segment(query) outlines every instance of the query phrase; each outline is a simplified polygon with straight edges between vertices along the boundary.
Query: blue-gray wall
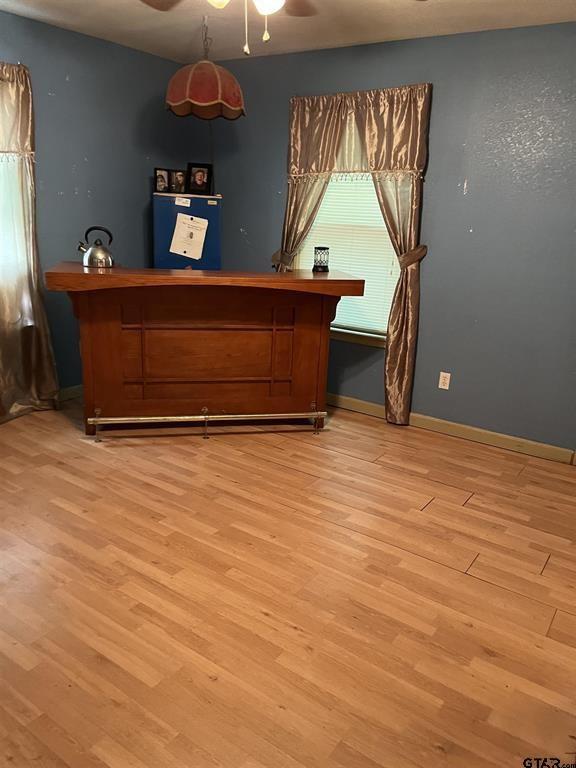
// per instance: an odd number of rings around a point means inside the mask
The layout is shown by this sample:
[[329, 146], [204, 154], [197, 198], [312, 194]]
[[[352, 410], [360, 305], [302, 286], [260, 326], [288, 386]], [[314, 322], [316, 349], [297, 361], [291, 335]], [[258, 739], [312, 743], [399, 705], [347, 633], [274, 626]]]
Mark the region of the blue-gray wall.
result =
[[[109, 227], [114, 235], [113, 251], [117, 261], [128, 266], [149, 266], [151, 225], [149, 211], [153, 166], [178, 167], [190, 157], [190, 124], [164, 111], [164, 95], [168, 80], [179, 65], [150, 55], [5, 13], [0, 13], [0, 60], [15, 63], [20, 61], [30, 68], [34, 96], [37, 158], [37, 215], [40, 258], [43, 270], [63, 259], [78, 259], [77, 245], [89, 225], [100, 224]], [[65, 387], [81, 382], [76, 323], [66, 294], [47, 293], [46, 300], [61, 385]]]
[[[309, 53], [227, 62], [244, 89], [248, 116], [232, 124], [216, 124], [216, 177], [219, 191], [224, 195], [224, 267], [256, 270], [268, 268], [270, 255], [278, 246], [285, 205], [288, 104], [290, 96], [395, 86], [426, 81], [433, 84], [429, 166], [425, 182], [422, 239], [430, 248], [422, 267], [422, 306], [413, 411], [574, 449], [576, 442], [576, 23], [552, 26], [423, 39]], [[383, 351], [334, 341], [331, 352], [330, 391], [376, 402], [383, 402]], [[439, 371], [453, 372], [450, 391], [437, 389]], [[194, 129], [203, 137], [205, 125]]]

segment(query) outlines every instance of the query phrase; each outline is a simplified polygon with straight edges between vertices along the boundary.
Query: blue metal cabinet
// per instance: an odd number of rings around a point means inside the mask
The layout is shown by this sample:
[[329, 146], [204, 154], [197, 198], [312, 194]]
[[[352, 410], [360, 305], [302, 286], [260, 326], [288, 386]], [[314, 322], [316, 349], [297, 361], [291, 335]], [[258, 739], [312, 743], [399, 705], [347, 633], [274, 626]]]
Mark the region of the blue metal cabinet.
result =
[[[153, 193], [154, 255], [154, 268], [175, 269], [189, 267], [200, 270], [221, 270], [221, 226], [220, 222], [222, 198], [218, 196], [198, 196], [182, 194]], [[197, 260], [190, 259], [170, 252], [170, 248], [178, 212], [209, 220], [201, 259]], [[189, 206], [177, 204], [182, 198], [191, 201]]]

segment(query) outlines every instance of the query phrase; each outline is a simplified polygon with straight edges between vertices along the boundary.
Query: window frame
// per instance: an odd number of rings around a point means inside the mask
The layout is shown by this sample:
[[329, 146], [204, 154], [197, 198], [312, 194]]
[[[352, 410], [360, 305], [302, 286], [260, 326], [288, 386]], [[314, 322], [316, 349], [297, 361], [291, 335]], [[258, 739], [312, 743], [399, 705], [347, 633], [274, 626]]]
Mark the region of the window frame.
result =
[[[336, 324], [334, 321], [330, 324], [330, 339], [347, 343], [354, 343], [372, 347], [385, 349], [387, 345], [387, 331], [381, 331], [365, 329]], [[296, 255], [294, 262], [293, 268], [298, 269], [302, 268], [300, 262], [304, 243]], [[385, 222], [384, 226], [388, 232]], [[398, 279], [400, 278], [400, 274], [398, 274]]]
[[387, 334], [373, 333], [364, 332], [356, 329], [346, 328], [342, 326], [336, 326], [331, 324], [330, 329], [330, 339], [347, 343], [353, 343], [378, 348], [386, 348], [387, 344]]

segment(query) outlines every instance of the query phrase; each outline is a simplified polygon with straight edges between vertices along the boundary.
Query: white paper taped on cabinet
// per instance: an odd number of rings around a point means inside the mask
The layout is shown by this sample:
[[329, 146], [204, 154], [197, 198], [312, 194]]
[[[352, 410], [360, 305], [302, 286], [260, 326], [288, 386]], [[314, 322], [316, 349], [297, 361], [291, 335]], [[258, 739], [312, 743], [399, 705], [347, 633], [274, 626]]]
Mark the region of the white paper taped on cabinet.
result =
[[202, 218], [181, 213], [178, 213], [170, 248], [170, 252], [195, 260], [201, 260], [206, 233], [208, 226], [208, 220]]

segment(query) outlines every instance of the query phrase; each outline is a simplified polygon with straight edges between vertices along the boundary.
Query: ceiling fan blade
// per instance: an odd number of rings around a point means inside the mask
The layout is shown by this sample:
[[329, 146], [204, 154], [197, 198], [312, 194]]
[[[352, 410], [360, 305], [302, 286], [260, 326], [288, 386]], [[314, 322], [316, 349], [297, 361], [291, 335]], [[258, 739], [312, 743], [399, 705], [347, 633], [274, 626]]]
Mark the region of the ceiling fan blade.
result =
[[169, 11], [179, 5], [182, 0], [139, 0], [144, 4], [148, 6], [153, 9], [164, 12]]
[[284, 10], [287, 15], [295, 17], [308, 17], [317, 15], [319, 12], [315, 4], [312, 0], [287, 0]]

